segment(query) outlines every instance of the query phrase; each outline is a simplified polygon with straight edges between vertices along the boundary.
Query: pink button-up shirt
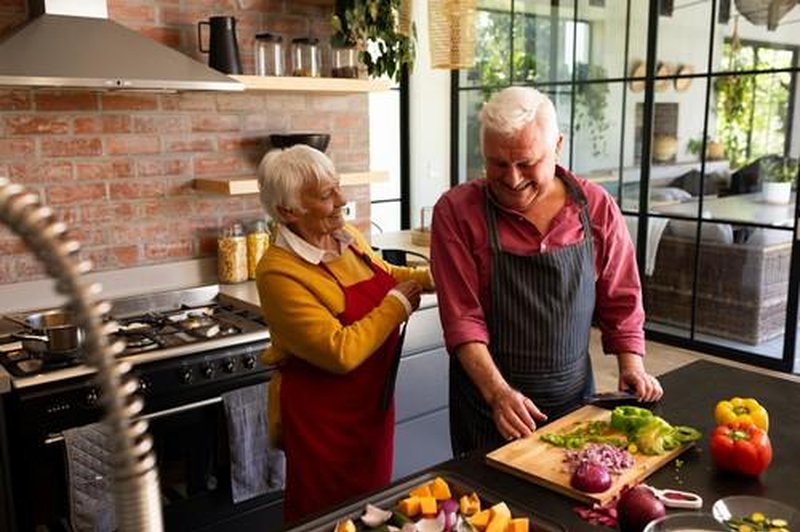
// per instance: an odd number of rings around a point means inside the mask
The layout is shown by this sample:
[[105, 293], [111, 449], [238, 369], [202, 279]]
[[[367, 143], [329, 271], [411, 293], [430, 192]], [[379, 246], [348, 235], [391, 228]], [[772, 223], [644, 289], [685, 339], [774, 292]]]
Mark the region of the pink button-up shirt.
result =
[[[459, 345], [469, 342], [490, 343], [486, 317], [490, 311], [491, 250], [485, 212], [486, 180], [477, 180], [455, 187], [442, 196], [435, 206], [432, 226], [431, 249], [432, 269], [437, 287], [438, 301], [447, 347], [452, 354]], [[593, 239], [596, 287], [595, 318], [602, 333], [603, 350], [607, 353], [645, 353], [643, 325], [645, 317], [634, 248], [623, 217], [615, 201], [602, 187], [573, 176], [587, 199]], [[544, 253], [579, 242], [584, 238], [579, 205], [568, 195], [566, 203], [550, 224], [547, 234], [542, 235], [534, 225], [518, 213], [499, 208], [497, 219], [501, 245], [505, 251], [520, 254]], [[568, 171], [557, 166], [557, 174], [563, 175]]]

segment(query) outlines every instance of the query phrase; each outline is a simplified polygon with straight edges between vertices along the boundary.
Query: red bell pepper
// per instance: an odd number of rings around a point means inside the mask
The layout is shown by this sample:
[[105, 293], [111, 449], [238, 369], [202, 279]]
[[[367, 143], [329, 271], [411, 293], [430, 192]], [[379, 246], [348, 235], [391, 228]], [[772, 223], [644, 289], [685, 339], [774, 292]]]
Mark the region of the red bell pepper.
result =
[[734, 421], [718, 426], [712, 433], [710, 439], [710, 449], [712, 457], [719, 468], [724, 470], [751, 476], [757, 476], [767, 469], [772, 459], [772, 447], [767, 433], [753, 423], [740, 421]]

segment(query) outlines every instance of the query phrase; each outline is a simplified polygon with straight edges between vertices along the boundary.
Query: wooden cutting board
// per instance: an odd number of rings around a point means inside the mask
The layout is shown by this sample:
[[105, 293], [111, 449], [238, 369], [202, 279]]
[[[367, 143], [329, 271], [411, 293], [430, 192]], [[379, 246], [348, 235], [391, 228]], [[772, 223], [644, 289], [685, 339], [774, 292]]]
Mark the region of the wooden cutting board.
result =
[[661, 467], [685, 451], [691, 445], [684, 445], [665, 454], [652, 456], [640, 454], [634, 454], [634, 465], [619, 475], [612, 475], [612, 485], [607, 491], [599, 493], [588, 493], [577, 490], [570, 486], [570, 475], [564, 462], [565, 450], [542, 441], [540, 437], [546, 433], [570, 431], [576, 423], [586, 423], [592, 421], [610, 421], [611, 411], [593, 406], [587, 405], [538, 430], [526, 438], [516, 440], [488, 454], [486, 458], [489, 464], [505, 471], [589, 504], [597, 503], [605, 504], [615, 498], [624, 486], [638, 484]]

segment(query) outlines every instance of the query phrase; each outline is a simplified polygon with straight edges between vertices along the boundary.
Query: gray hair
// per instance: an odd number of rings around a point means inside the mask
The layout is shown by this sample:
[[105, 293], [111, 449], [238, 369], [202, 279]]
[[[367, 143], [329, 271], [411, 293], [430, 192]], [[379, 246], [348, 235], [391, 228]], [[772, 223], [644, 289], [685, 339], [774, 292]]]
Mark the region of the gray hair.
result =
[[287, 149], [270, 151], [262, 158], [257, 171], [260, 201], [267, 214], [274, 220], [285, 223], [284, 217], [278, 212], [278, 207], [302, 211], [301, 204], [301, 190], [309, 185], [327, 182], [338, 182], [338, 176], [331, 160], [324, 153], [305, 145], [296, 145]]
[[480, 144], [482, 150], [485, 131], [497, 133], [504, 137], [510, 137], [526, 127], [538, 118], [544, 129], [547, 140], [554, 148], [558, 142], [559, 132], [555, 108], [549, 97], [534, 88], [514, 86], [506, 88], [493, 94], [480, 111], [479, 118], [481, 124], [480, 131]]

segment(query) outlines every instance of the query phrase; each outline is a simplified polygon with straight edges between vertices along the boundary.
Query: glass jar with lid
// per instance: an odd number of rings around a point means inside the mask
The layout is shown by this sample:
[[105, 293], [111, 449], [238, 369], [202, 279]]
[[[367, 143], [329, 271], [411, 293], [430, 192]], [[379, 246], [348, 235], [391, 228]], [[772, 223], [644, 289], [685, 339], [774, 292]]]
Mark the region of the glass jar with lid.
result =
[[292, 39], [291, 58], [292, 56], [292, 75], [304, 77], [317, 77], [321, 76], [321, 57], [319, 40], [311, 37], [305, 37]]
[[254, 52], [255, 74], [259, 76], [283, 76], [285, 73], [285, 55], [283, 41], [283, 36], [265, 32], [256, 35], [254, 42]]
[[222, 231], [218, 240], [218, 276], [221, 283], [239, 283], [247, 280], [248, 276], [247, 249], [247, 244], [242, 225], [239, 223], [235, 223]]
[[358, 49], [354, 46], [333, 46], [331, 57], [331, 75], [335, 78], [359, 78], [358, 57]]
[[269, 245], [269, 234], [267, 231], [267, 223], [263, 220], [258, 220], [250, 226], [246, 239], [247, 241], [247, 260], [248, 278], [252, 280], [256, 279], [256, 269], [258, 264]]

